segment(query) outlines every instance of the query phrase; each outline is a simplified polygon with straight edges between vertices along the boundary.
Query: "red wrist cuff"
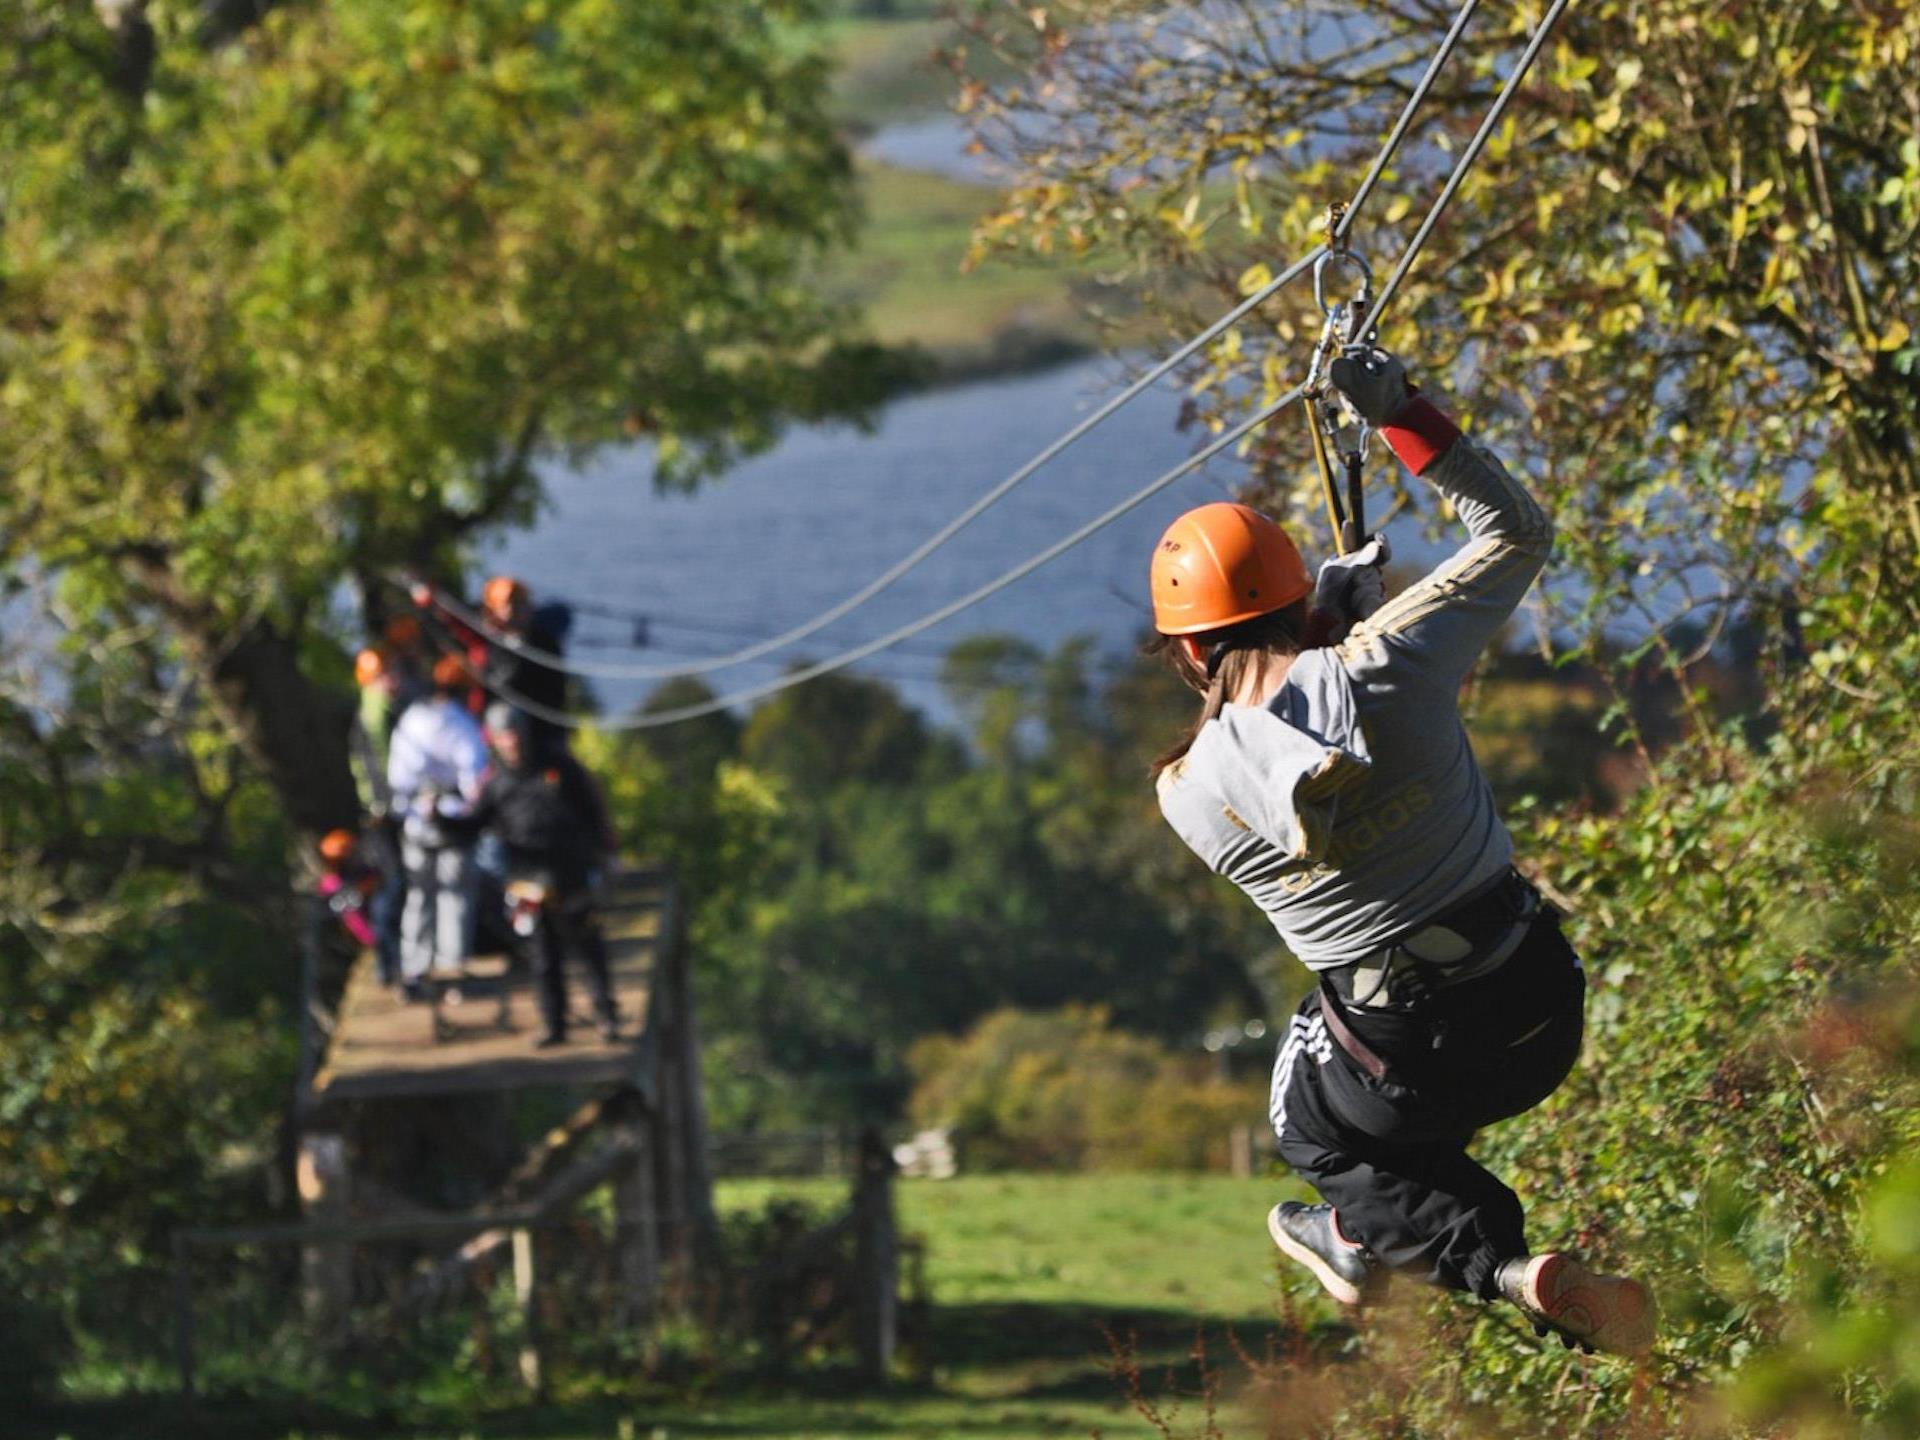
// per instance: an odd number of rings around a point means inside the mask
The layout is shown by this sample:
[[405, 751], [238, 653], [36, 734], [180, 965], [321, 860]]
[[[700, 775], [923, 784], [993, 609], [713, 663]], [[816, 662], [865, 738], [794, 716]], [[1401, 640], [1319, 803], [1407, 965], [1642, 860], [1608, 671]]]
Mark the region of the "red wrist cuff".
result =
[[1417, 476], [1457, 440], [1461, 432], [1447, 416], [1423, 396], [1415, 395], [1407, 401], [1381, 429], [1385, 439], [1397, 457]]

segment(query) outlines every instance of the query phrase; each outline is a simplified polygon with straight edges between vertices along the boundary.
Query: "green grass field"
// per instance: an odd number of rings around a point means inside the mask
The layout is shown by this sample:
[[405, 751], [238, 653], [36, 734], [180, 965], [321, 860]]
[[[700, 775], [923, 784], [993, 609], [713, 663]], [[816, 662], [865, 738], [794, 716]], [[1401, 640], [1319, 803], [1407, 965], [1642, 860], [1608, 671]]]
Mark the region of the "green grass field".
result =
[[[867, 216], [854, 251], [836, 258], [820, 279], [831, 297], [860, 307], [874, 336], [887, 344], [919, 347], [947, 379], [1018, 371], [1093, 350], [1101, 341], [1100, 329], [1088, 315], [1089, 271], [1069, 261], [989, 262], [971, 273], [961, 270], [975, 221], [995, 206], [992, 187], [868, 161], [861, 162], [860, 183]], [[844, 11], [820, 31], [836, 60], [834, 98], [837, 111], [855, 135], [945, 110], [955, 90], [953, 79], [930, 59], [952, 30], [923, 0], [902, 0], [889, 20]], [[1128, 298], [1107, 293], [1104, 308], [1126, 315]]]
[[1088, 283], [1087, 273], [1068, 263], [1021, 264], [993, 261], [968, 274], [961, 271], [974, 221], [992, 206], [992, 190], [944, 177], [867, 162], [860, 168], [867, 216], [854, 251], [837, 258], [822, 277], [823, 288], [834, 298], [860, 306], [875, 337], [887, 343], [922, 347], [948, 376], [1007, 372], [1092, 349], [1099, 341], [1098, 329], [1081, 304], [1075, 287]]
[[[1008, 1440], [1071, 1435], [1146, 1436], [1157, 1433], [1130, 1405], [1114, 1372], [1113, 1340], [1132, 1345], [1156, 1388], [1166, 1367], [1180, 1365], [1202, 1331], [1219, 1352], [1228, 1326], [1252, 1349], [1274, 1330], [1280, 1297], [1272, 1247], [1264, 1234], [1264, 1208], [1294, 1188], [1207, 1175], [966, 1176], [949, 1182], [903, 1182], [898, 1189], [900, 1228], [926, 1243], [926, 1285], [931, 1295], [931, 1381], [880, 1394], [737, 1395], [634, 1413], [636, 1435], [726, 1435], [771, 1440], [985, 1436]], [[840, 1182], [730, 1182], [718, 1192], [721, 1210], [752, 1210], [783, 1194], [830, 1206], [844, 1198]], [[563, 1433], [581, 1440], [611, 1432], [583, 1429]]]

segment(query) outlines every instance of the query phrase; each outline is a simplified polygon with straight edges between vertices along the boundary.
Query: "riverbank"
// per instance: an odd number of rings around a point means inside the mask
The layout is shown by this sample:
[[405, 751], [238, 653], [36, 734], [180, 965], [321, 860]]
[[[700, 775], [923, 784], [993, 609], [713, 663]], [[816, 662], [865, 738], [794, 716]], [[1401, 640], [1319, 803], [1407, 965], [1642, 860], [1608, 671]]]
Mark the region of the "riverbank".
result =
[[[860, 170], [868, 215], [854, 250], [837, 257], [820, 278], [824, 289], [835, 299], [861, 307], [871, 333], [886, 344], [917, 349], [930, 360], [936, 382], [948, 383], [1017, 373], [1080, 358], [1109, 345], [1130, 345], [1145, 341], [1144, 325], [1129, 295], [1102, 284], [1089, 266], [1050, 260], [1014, 263], [998, 259], [968, 271], [964, 264], [974, 222], [993, 202], [991, 188], [863, 159]], [[1093, 318], [1097, 306], [1116, 322], [1107, 330]]]
[[[975, 221], [995, 206], [994, 186], [956, 173], [945, 155], [930, 156], [923, 133], [907, 148], [889, 143], [908, 131], [936, 130], [936, 148], [949, 142], [945, 118], [954, 92], [953, 78], [933, 61], [933, 52], [951, 39], [952, 27], [915, 2], [895, 5], [891, 18], [845, 15], [827, 22], [822, 33], [836, 64], [835, 103], [857, 152], [866, 219], [853, 250], [836, 257], [820, 278], [832, 298], [860, 308], [875, 339], [922, 352], [937, 385], [1022, 373], [1150, 339], [1130, 295], [1101, 281], [1086, 263], [1046, 256], [1015, 262], [997, 258], [970, 270], [965, 264]], [[956, 125], [949, 139], [956, 156], [967, 142]], [[905, 148], [914, 164], [878, 158]]]

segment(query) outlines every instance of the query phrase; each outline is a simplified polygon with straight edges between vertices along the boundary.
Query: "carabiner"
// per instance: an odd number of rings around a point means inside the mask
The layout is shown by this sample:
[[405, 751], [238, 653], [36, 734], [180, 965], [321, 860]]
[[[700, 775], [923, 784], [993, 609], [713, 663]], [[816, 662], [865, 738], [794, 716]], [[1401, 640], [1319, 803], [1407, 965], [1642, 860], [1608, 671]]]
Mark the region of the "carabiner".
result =
[[1330, 262], [1342, 261], [1359, 274], [1361, 283], [1355, 298], [1362, 313], [1371, 306], [1373, 273], [1364, 258], [1349, 248], [1325, 250], [1315, 262], [1313, 269], [1313, 284], [1315, 300], [1325, 316], [1332, 317], [1337, 306], [1328, 302], [1325, 291], [1325, 271]]

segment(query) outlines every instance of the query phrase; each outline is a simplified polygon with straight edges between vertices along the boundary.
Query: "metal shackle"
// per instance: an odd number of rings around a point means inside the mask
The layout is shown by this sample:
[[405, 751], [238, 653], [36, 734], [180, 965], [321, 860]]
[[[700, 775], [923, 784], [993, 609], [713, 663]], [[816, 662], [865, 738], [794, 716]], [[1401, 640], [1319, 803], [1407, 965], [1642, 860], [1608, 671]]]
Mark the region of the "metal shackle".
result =
[[1315, 300], [1324, 315], [1332, 316], [1334, 307], [1326, 298], [1325, 285], [1326, 270], [1330, 262], [1342, 261], [1359, 275], [1361, 282], [1356, 298], [1364, 308], [1371, 299], [1373, 282], [1371, 267], [1362, 256], [1351, 249], [1326, 250], [1315, 262], [1312, 273]]

